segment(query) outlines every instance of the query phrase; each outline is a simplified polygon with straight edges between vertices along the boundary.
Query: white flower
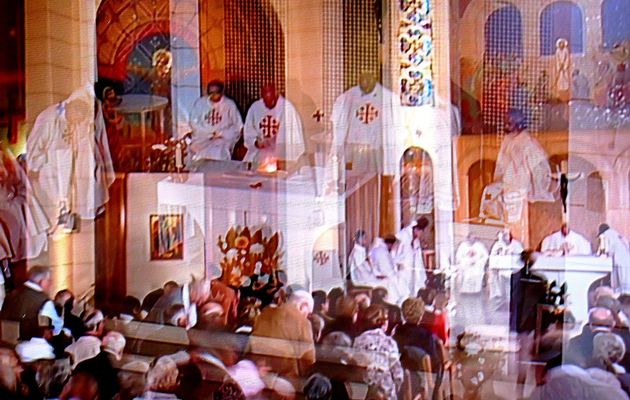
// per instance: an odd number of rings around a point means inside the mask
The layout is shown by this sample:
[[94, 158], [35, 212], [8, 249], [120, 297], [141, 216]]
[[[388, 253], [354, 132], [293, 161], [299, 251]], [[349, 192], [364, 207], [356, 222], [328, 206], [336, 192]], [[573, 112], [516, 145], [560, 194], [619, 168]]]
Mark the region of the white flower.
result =
[[227, 251], [226, 256], [227, 261], [230, 262], [234, 260], [238, 255], [238, 250], [235, 248], [231, 248], [231, 249]]
[[256, 261], [254, 273], [257, 275], [260, 275], [262, 266], [262, 262], [258, 261], [257, 263]]
[[264, 247], [263, 245], [259, 243], [254, 243], [256, 244], [252, 244], [250, 248], [250, 253], [255, 254], [262, 254], [264, 251]]

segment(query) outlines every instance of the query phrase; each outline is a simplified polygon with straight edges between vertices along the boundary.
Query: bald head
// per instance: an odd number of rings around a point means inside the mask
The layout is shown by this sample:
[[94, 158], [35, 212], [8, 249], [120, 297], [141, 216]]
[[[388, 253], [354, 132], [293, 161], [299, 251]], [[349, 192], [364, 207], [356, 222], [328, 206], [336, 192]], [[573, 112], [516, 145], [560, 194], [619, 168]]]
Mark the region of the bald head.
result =
[[593, 307], [589, 312], [589, 325], [593, 328], [603, 328], [612, 329], [615, 325], [615, 319], [612, 311], [606, 308], [600, 307]]

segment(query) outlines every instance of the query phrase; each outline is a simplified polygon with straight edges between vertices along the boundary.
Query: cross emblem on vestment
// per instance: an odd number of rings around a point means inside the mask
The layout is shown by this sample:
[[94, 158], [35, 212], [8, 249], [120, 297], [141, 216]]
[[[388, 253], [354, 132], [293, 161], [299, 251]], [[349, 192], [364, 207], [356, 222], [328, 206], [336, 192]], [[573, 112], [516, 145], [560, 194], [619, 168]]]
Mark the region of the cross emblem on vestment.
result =
[[215, 109], [213, 108], [210, 112], [206, 114], [206, 121], [212, 125], [216, 125], [221, 122], [222, 118], [221, 114]]
[[259, 124], [259, 127], [264, 138], [272, 138], [276, 136], [280, 127], [280, 123], [277, 119], [270, 115], [266, 115]]
[[366, 125], [371, 123], [378, 117], [379, 111], [375, 106], [368, 102], [360, 107], [356, 112], [356, 118]]
[[312, 114], [312, 118], [315, 118], [317, 122], [320, 122], [322, 118], [323, 118], [325, 114], [319, 109], [318, 109]]

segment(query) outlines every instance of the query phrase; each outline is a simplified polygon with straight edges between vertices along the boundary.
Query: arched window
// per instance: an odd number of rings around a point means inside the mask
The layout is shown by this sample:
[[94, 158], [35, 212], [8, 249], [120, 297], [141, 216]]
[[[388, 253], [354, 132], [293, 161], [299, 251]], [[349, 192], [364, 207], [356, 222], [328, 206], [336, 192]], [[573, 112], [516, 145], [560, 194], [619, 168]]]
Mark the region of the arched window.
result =
[[584, 52], [584, 22], [582, 10], [574, 3], [569, 1], [559, 1], [548, 5], [543, 9], [540, 20], [540, 55], [551, 55], [555, 53], [558, 39], [566, 39], [569, 43], [569, 48], [571, 53], [580, 53]]
[[605, 213], [605, 196], [603, 184], [603, 180], [599, 172], [595, 171], [588, 175], [587, 180], [587, 188], [586, 195], [587, 193], [586, 206], [587, 210], [598, 213]]
[[484, 188], [494, 181], [493, 177], [496, 166], [495, 160], [483, 159], [474, 163], [468, 170], [468, 185], [469, 207], [469, 218], [477, 218], [480, 214], [480, 209]]
[[423, 249], [428, 250], [435, 250], [434, 206], [434, 174], [432, 162], [430, 155], [423, 149], [419, 147], [411, 147], [406, 149], [401, 160], [401, 182], [400, 186], [401, 196], [401, 220], [404, 226], [413, 220], [423, 216], [428, 219], [430, 223], [429, 232], [423, 239]]
[[496, 57], [500, 55], [522, 56], [523, 52], [522, 37], [522, 19], [520, 11], [514, 5], [509, 5], [496, 10], [491, 14], [486, 22], [485, 29], [485, 47], [486, 55], [490, 57]]
[[617, 44], [621, 43], [626, 40], [630, 39], [630, 8], [630, 0], [604, 0], [601, 7], [601, 23], [603, 44], [604, 48], [610, 49]]

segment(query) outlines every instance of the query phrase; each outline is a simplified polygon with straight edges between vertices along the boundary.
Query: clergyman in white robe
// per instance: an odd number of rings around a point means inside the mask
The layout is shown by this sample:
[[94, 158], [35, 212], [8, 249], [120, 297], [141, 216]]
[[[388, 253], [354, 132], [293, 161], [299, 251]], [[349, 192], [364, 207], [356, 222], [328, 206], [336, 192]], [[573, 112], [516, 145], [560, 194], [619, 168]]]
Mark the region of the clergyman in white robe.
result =
[[233, 147], [239, 139], [240, 131], [243, 125], [242, 119], [234, 101], [223, 95], [219, 101], [213, 102], [208, 96], [204, 96], [198, 99], [194, 104], [190, 114], [190, 119], [192, 130], [192, 134], [191, 149], [194, 154], [193, 159], [230, 160]]
[[415, 294], [420, 289], [425, 287], [426, 278], [426, 274], [420, 240], [414, 237], [413, 229], [417, 222], [415, 220], [410, 224], [395, 235], [399, 242], [398, 246], [394, 254], [396, 263], [400, 266], [399, 274], [402, 281], [406, 283], [411, 294]]
[[37, 117], [34, 126], [27, 139], [27, 153], [26, 158], [33, 189], [32, 194], [37, 198], [44, 209], [49, 221], [56, 222], [60, 210], [63, 206], [85, 219], [92, 219], [100, 212], [102, 207], [109, 199], [108, 189], [115, 178], [102, 111], [100, 106], [95, 109], [95, 97], [91, 86], [87, 85], [75, 91], [66, 101], [49, 106]]
[[489, 256], [488, 250], [483, 243], [475, 239], [469, 239], [461, 242], [456, 252], [456, 262], [460, 279], [460, 293], [469, 294], [480, 293], [482, 289], [485, 269]]
[[590, 242], [582, 235], [574, 231], [567, 228], [565, 232], [563, 232], [564, 228], [559, 231], [553, 233], [543, 239], [541, 246], [541, 252], [548, 255], [555, 256], [565, 256], [586, 255], [590, 255], [592, 251]]
[[[495, 256], [517, 256], [521, 254], [524, 249], [523, 243], [510, 236], [512, 235], [508, 232], [499, 231], [497, 240], [492, 246], [490, 252], [490, 257]], [[504, 270], [492, 270], [490, 275], [489, 294], [490, 299], [505, 299], [509, 294], [509, 282], [512, 271], [508, 269]]]
[[401, 107], [399, 97], [377, 82], [372, 91], [364, 94], [360, 86], [354, 86], [339, 96], [334, 103], [331, 120], [333, 124], [333, 142], [332, 151], [338, 155], [344, 154], [346, 163], [351, 163], [353, 170], [369, 171], [394, 176], [398, 173], [400, 158], [403, 150], [402, 141], [405, 136], [404, 127], [401, 120]]
[[601, 232], [599, 238], [603, 245], [605, 253], [613, 259], [613, 266], [612, 283], [614, 288], [621, 293], [630, 293], [630, 249], [627, 241], [617, 231], [605, 224], [601, 224], [599, 231]]
[[[244, 127], [244, 140], [248, 151], [243, 161], [258, 163], [259, 165], [280, 160], [296, 161], [305, 151], [301, 120], [297, 111], [291, 102], [280, 95], [273, 109], [267, 108], [262, 98], [252, 104], [247, 114]], [[256, 140], [267, 140], [273, 143], [270, 147], [259, 149], [256, 145]]]
[[363, 286], [373, 286], [377, 284], [377, 279], [367, 254], [367, 249], [360, 244], [355, 242], [349, 256], [349, 264], [351, 277], [353, 284]]
[[409, 296], [409, 289], [402, 281], [397, 269], [393, 256], [383, 238], [375, 238], [369, 257], [374, 273], [377, 277], [378, 286], [382, 286], [386, 288], [388, 292], [388, 301], [395, 304], [399, 304]]

